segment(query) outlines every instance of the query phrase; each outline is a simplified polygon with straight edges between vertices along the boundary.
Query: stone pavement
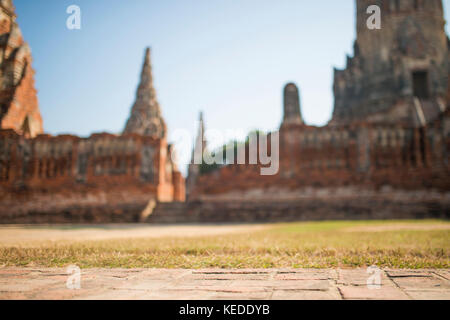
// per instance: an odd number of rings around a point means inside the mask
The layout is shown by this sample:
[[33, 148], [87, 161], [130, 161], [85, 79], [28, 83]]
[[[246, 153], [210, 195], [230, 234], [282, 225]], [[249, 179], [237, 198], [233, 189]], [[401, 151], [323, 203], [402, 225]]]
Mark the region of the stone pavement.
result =
[[31, 268], [9, 268], [0, 268], [0, 299], [113, 299], [201, 300], [214, 299], [234, 299], [238, 300], [261, 299], [301, 300], [332, 299], [441, 299], [450, 300], [450, 270], [394, 270], [386, 269], [381, 271], [381, 287], [377, 289], [369, 289], [366, 282], [369, 276], [366, 269], [236, 269], [230, 270], [216, 269], [194, 270], [170, 269], [81, 269], [81, 288], [77, 290], [68, 289], [66, 283], [69, 276], [64, 268], [53, 269]]

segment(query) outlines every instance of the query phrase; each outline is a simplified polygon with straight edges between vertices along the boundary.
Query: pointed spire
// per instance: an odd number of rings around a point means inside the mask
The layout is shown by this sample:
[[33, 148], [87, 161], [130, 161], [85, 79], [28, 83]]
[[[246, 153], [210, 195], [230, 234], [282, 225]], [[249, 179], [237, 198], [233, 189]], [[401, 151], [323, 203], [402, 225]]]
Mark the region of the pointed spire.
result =
[[150, 64], [150, 55], [151, 49], [150, 47], [146, 47], [145, 56], [145, 64]]
[[203, 116], [203, 112], [200, 112], [199, 119], [199, 123], [197, 135], [194, 146], [192, 154], [192, 159], [191, 163], [194, 164], [201, 164], [202, 162], [203, 155], [206, 149], [206, 141], [204, 135], [205, 129]]
[[205, 128], [204, 123], [203, 113], [202, 110], [199, 114], [199, 126], [198, 139], [201, 136], [202, 141], [204, 141], [204, 132]]
[[203, 162], [203, 155], [205, 151], [207, 146], [206, 141], [204, 135], [205, 129], [203, 116], [203, 112], [200, 112], [199, 117], [198, 131], [196, 139], [194, 143], [192, 154], [191, 162], [188, 167], [188, 176], [186, 182], [186, 198], [190, 198], [192, 191], [195, 187], [197, 179], [200, 174], [200, 166]]
[[143, 99], [148, 98], [146, 99], [156, 98], [155, 95], [155, 90], [153, 86], [153, 82], [152, 71], [150, 56], [150, 48], [146, 48], [144, 63], [142, 68], [140, 82], [137, 93], [137, 94], [139, 98], [140, 94]]
[[132, 108], [131, 114], [124, 131], [124, 134], [134, 133], [147, 136], [152, 136], [156, 138], [162, 138], [166, 137], [166, 126], [161, 114], [160, 107], [156, 95], [156, 90], [154, 90], [151, 61], [151, 53], [150, 48], [146, 48], [144, 61], [140, 78], [140, 82], [136, 94], [136, 100]]

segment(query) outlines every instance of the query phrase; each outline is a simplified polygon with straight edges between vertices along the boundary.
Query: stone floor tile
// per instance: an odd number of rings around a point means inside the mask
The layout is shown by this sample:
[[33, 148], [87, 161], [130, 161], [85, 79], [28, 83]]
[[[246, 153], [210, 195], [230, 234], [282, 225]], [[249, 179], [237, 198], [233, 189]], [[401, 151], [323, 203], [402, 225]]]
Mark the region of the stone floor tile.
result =
[[66, 281], [68, 276], [63, 268], [0, 268], [0, 299], [164, 299], [191, 299], [195, 300], [210, 299], [236, 299], [241, 300], [264, 299], [414, 299], [439, 299], [450, 300], [450, 280], [448, 280], [449, 270], [387, 270], [383, 272], [381, 289], [370, 290], [365, 284], [369, 276], [365, 269], [343, 269], [325, 270], [303, 269], [259, 269], [231, 270], [213, 269], [205, 270], [163, 269], [83, 269], [80, 290], [70, 290], [66, 288]]
[[404, 290], [428, 290], [445, 289], [450, 290], [450, 283], [439, 278], [435, 276], [428, 277], [405, 277], [391, 278], [398, 286]]
[[277, 273], [274, 277], [275, 280], [327, 280], [332, 277], [331, 276], [328, 272], [316, 273], [318, 272], [314, 273]]
[[340, 299], [339, 294], [329, 291], [295, 291], [275, 290], [272, 295], [271, 299], [276, 300], [335, 300]]
[[379, 289], [370, 289], [366, 287], [362, 286], [338, 286], [340, 292], [343, 298], [348, 300], [349, 299], [353, 300], [356, 299], [362, 299], [367, 300], [371, 299], [380, 300], [410, 300], [409, 296], [399, 289], [394, 287], [386, 286]]
[[450, 281], [450, 270], [434, 270], [433, 273], [436, 274], [442, 278], [443, 278]]
[[411, 277], [430, 277], [432, 276], [432, 272], [428, 270], [387, 270], [385, 271], [388, 276], [392, 278]]
[[203, 280], [237, 280], [241, 279], [250, 280], [268, 280], [270, 276], [269, 274], [243, 274], [231, 273], [217, 274], [219, 273], [212, 274], [208, 274], [202, 273], [204, 274], [194, 274], [188, 278]]
[[450, 300], [450, 291], [439, 290], [433, 291], [435, 290], [420, 291], [418, 290], [408, 291], [409, 290], [405, 291], [412, 299], [417, 300]]
[[234, 287], [239, 287], [252, 288], [250, 287], [279, 288], [285, 290], [312, 290], [325, 291], [329, 289], [330, 285], [328, 280], [278, 280], [258, 281], [238, 280], [231, 285]]

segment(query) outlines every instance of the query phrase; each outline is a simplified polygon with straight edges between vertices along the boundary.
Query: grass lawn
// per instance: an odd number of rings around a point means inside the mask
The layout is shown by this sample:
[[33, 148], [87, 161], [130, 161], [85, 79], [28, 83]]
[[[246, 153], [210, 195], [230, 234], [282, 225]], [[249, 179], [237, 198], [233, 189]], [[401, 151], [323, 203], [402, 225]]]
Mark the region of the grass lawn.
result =
[[60, 267], [75, 264], [83, 268], [101, 267], [107, 268], [271, 268], [279, 267], [302, 268], [364, 267], [375, 264], [381, 267], [404, 268], [449, 268], [450, 256], [450, 221], [422, 220], [420, 221], [365, 221], [311, 222], [276, 224], [268, 225], [266, 229], [245, 233], [185, 238], [181, 237], [118, 239], [92, 241], [88, 240], [81, 240], [54, 242], [43, 242], [36, 245], [0, 245], [0, 266]]

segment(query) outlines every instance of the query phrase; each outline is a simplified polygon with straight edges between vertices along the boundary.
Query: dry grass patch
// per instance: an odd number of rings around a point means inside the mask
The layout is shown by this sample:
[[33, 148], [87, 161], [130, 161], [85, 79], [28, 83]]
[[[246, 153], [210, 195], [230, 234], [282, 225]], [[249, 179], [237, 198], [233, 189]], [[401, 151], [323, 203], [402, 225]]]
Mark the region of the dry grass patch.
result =
[[[37, 245], [20, 245], [0, 247], [0, 265], [12, 266], [62, 267], [73, 263], [83, 268], [101, 267], [112, 268], [265, 268], [283, 267], [306, 268], [360, 267], [376, 264], [381, 267], [404, 268], [449, 268], [450, 256], [450, 238], [449, 221], [426, 221], [402, 221], [316, 222], [280, 224], [269, 225], [263, 230], [242, 231], [241, 233], [198, 237], [180, 237], [146, 238], [51, 242], [42, 242]], [[378, 228], [376, 232], [363, 231], [357, 228]], [[443, 226], [438, 228], [425, 228], [436, 225]], [[401, 224], [401, 228], [394, 227]]]

